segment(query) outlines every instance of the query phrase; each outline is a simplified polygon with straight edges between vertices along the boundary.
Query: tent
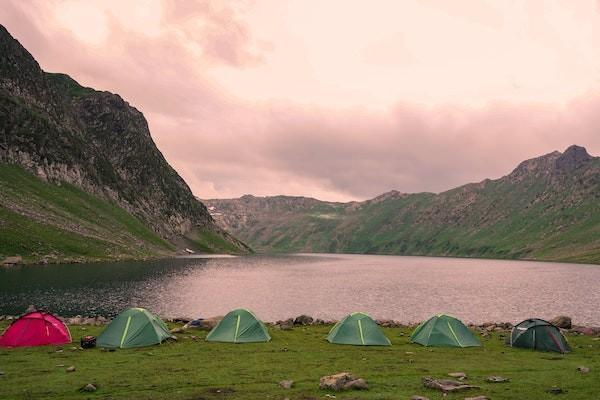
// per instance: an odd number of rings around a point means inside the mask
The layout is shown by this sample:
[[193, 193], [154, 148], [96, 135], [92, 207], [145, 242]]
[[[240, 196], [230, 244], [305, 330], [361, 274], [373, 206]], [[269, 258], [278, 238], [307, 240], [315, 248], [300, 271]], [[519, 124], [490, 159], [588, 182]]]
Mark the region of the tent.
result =
[[65, 324], [52, 314], [39, 311], [33, 311], [22, 316], [13, 322], [0, 337], [0, 346], [5, 347], [39, 346], [46, 345], [57, 345], [71, 343], [71, 335], [69, 330]]
[[411, 335], [411, 342], [420, 344], [426, 346], [449, 347], [466, 347], [481, 346], [480, 342], [470, 330], [459, 320], [451, 316], [443, 314], [439, 314], [420, 324]]
[[237, 309], [228, 313], [211, 331], [206, 338], [207, 341], [218, 342], [242, 343], [259, 342], [268, 342], [271, 338], [264, 323], [257, 318], [252, 312], [244, 309]]
[[330, 343], [354, 345], [374, 345], [387, 346], [391, 345], [389, 339], [385, 336], [377, 323], [368, 315], [364, 313], [359, 312], [350, 314], [337, 323], [331, 330], [327, 338]]
[[512, 347], [529, 348], [534, 350], [559, 352], [564, 353], [570, 352], [571, 349], [565, 337], [561, 334], [560, 329], [548, 322], [540, 319], [527, 319], [516, 325], [512, 330], [507, 344]]
[[148, 346], [158, 344], [172, 336], [164, 322], [156, 316], [142, 308], [131, 308], [122, 312], [116, 317], [110, 323], [97, 338], [97, 344], [100, 347], [113, 348], [127, 348]]

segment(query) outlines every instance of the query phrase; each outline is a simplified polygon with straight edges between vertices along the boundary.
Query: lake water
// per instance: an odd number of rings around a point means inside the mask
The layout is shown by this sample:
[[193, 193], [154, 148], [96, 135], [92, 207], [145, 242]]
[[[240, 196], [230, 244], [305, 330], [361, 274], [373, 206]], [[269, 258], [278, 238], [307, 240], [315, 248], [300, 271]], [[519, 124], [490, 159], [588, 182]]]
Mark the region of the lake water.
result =
[[148, 262], [49, 265], [0, 268], [0, 314], [20, 314], [30, 303], [64, 316], [83, 315], [99, 315], [112, 316], [128, 306], [145, 307], [165, 318], [178, 316], [203, 317], [222, 315], [233, 308], [244, 307], [252, 310], [265, 321], [273, 321], [303, 314], [325, 319], [339, 319], [352, 311], [364, 311], [376, 318], [392, 319], [407, 323], [420, 321], [433, 314], [442, 312], [454, 315], [468, 322], [504, 321], [515, 322], [528, 317], [550, 318], [560, 314], [571, 315], [575, 324], [600, 325], [600, 266], [533, 262], [447, 258], [326, 254], [316, 255], [254, 256], [230, 258], [181, 258]]

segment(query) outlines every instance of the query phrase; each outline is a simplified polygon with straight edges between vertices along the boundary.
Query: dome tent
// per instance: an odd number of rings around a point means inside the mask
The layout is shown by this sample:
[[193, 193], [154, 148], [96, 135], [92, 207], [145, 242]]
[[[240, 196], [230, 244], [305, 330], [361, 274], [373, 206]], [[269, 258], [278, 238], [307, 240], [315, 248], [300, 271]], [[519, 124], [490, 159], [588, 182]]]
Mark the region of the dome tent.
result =
[[330, 343], [338, 344], [357, 345], [366, 346], [371, 345], [388, 346], [392, 344], [384, 334], [378, 324], [368, 315], [364, 313], [358, 312], [350, 314], [337, 323], [331, 330], [327, 338]]
[[537, 319], [527, 319], [516, 325], [512, 330], [507, 344], [513, 347], [527, 348], [535, 350], [546, 351], [552, 351], [562, 353], [566, 353], [572, 351], [565, 337], [561, 334], [560, 329], [545, 320]]
[[164, 323], [161, 319], [146, 310], [142, 308], [130, 308], [120, 313], [117, 317], [116, 316], [97, 338], [97, 346], [109, 348], [128, 348], [148, 346], [152, 345], [159, 344], [166, 339], [173, 337]]
[[264, 323], [257, 318], [252, 312], [244, 309], [236, 309], [228, 313], [210, 332], [206, 337], [206, 341], [219, 342], [241, 343], [262, 342], [269, 342], [271, 338]]
[[40, 311], [35, 311], [25, 314], [13, 322], [0, 337], [0, 347], [19, 347], [30, 346], [57, 345], [69, 343], [72, 341], [70, 332], [67, 326], [55, 316], [49, 313]]
[[459, 320], [451, 316], [443, 314], [438, 314], [418, 326], [412, 334], [410, 338], [411, 342], [420, 344], [425, 346], [448, 347], [470, 347], [481, 346], [480, 342], [470, 330]]

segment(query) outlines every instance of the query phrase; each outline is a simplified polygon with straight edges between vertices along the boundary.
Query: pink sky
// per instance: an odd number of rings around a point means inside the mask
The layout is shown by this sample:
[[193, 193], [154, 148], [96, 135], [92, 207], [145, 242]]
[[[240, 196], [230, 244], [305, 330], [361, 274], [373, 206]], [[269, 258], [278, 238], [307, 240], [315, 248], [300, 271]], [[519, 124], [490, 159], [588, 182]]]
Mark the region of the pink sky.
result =
[[311, 0], [213, 1], [51, 1], [3, 1], [0, 21], [33, 55], [46, 71], [67, 73], [84, 85], [118, 93], [145, 114], [157, 146], [200, 198], [236, 197], [248, 193], [259, 195], [289, 194], [344, 201], [369, 198], [392, 189], [408, 192], [445, 190], [465, 183], [505, 175], [522, 160], [579, 143], [594, 155], [600, 152], [600, 4], [595, 1], [395, 1]]

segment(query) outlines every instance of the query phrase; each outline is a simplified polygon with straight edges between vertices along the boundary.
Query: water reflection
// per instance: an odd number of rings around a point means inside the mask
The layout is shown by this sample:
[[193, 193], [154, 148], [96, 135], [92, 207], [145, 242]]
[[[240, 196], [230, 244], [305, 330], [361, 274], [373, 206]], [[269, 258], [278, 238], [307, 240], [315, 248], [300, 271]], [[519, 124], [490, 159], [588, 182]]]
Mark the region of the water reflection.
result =
[[49, 265], [0, 269], [0, 314], [19, 314], [31, 303], [62, 315], [114, 315], [125, 307], [134, 306], [146, 307], [164, 317], [183, 316], [211, 316], [223, 314], [235, 307], [250, 308], [269, 321], [285, 318], [303, 313], [326, 319], [337, 319], [351, 311], [365, 311], [378, 318], [390, 318], [406, 322], [415, 322], [439, 312], [450, 313], [470, 322], [499, 321], [514, 321], [531, 316], [550, 317], [560, 314], [572, 315], [576, 323], [600, 325], [600, 292], [596, 289], [600, 278], [600, 266], [531, 262], [414, 257], [348, 255], [291, 255], [287, 256], [257, 256], [230, 258], [181, 258], [147, 262]]

